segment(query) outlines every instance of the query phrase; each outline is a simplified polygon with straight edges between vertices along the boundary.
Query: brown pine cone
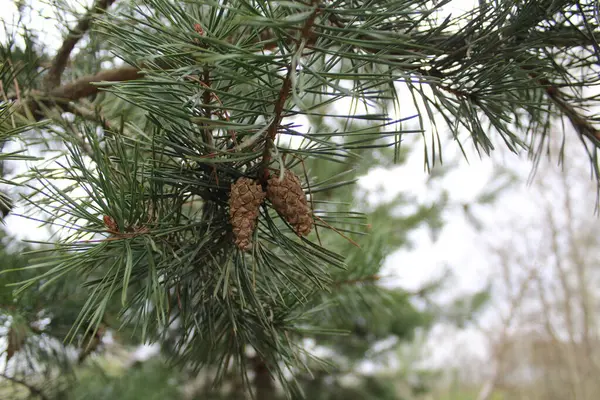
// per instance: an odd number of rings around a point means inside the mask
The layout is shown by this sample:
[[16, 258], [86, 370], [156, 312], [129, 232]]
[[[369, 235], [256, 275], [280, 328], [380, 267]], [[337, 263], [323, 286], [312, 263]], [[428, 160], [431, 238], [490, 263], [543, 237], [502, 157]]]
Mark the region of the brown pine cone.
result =
[[242, 177], [231, 185], [231, 191], [229, 200], [230, 212], [230, 221], [232, 225], [235, 243], [241, 250], [246, 251], [252, 248], [252, 244], [251, 239], [256, 226], [256, 222], [259, 214], [259, 208], [265, 197], [265, 194], [260, 184], [249, 178]]
[[280, 182], [279, 176], [275, 175], [268, 180], [267, 192], [267, 196], [273, 205], [276, 211], [292, 226], [297, 234], [301, 236], [306, 236], [311, 232], [313, 224], [313, 219], [310, 207], [309, 207], [299, 179], [292, 171], [286, 170], [283, 178]]

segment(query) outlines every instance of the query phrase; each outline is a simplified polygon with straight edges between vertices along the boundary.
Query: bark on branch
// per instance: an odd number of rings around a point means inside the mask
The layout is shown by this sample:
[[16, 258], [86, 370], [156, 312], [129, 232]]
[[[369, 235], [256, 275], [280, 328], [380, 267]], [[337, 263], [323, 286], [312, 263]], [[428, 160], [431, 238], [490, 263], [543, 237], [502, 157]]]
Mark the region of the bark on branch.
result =
[[80, 19], [75, 28], [70, 31], [64, 41], [54, 58], [46, 76], [46, 89], [50, 90], [60, 85], [62, 73], [64, 72], [71, 53], [75, 46], [85, 33], [89, 30], [94, 14], [103, 14], [107, 9], [115, 0], [97, 0], [91, 9]]
[[115, 69], [102, 71], [94, 75], [86, 76], [52, 90], [49, 97], [57, 101], [71, 101], [76, 100], [96, 94], [100, 88], [93, 83], [106, 82], [127, 81], [136, 79], [142, 76], [138, 68], [128, 66]]
[[579, 111], [568, 102], [565, 95], [556, 85], [546, 78], [540, 78], [536, 73], [530, 73], [529, 76], [537, 81], [539, 85], [545, 88], [546, 94], [547, 96], [555, 105], [569, 120], [575, 129], [579, 134], [595, 141], [600, 141], [600, 132], [590, 121], [586, 116], [581, 115]]
[[600, 131], [590, 123], [589, 119], [579, 113], [570, 103], [565, 100], [565, 96], [554, 84], [547, 87], [546, 92], [548, 96], [553, 102], [570, 121], [577, 132], [581, 135], [596, 141], [600, 141]]
[[129, 81], [139, 78], [143, 76], [139, 69], [134, 67], [127, 66], [110, 70], [105, 70], [93, 75], [85, 76], [67, 84], [58, 87], [47, 93], [36, 91], [30, 93], [31, 99], [21, 106], [27, 107], [36, 120], [40, 120], [46, 117], [41, 111], [42, 105], [49, 107], [56, 106], [64, 110], [68, 110], [68, 103], [74, 101], [99, 93], [100, 87], [97, 83], [108, 82]]
[[306, 21], [300, 32], [300, 36], [297, 40], [297, 45], [295, 50], [296, 54], [292, 56], [292, 59], [287, 67], [287, 72], [282, 85], [277, 99], [274, 106], [274, 115], [273, 120], [268, 128], [266, 138], [262, 159], [262, 166], [263, 172], [261, 176], [262, 183], [265, 184], [269, 176], [268, 164], [271, 158], [271, 149], [275, 146], [275, 142], [280, 126], [286, 101], [292, 89], [292, 74], [296, 74], [296, 69], [293, 61], [297, 56], [301, 55], [306, 45], [310, 45], [314, 38], [312, 31], [317, 16], [321, 11], [317, 6]]

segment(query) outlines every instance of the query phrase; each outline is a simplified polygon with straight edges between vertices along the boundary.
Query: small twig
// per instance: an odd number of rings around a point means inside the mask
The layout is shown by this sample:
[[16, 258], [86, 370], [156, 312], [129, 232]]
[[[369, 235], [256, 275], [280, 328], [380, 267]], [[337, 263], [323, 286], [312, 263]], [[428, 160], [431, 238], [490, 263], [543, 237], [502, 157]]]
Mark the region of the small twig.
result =
[[266, 140], [263, 152], [262, 163], [263, 174], [262, 179], [266, 182], [269, 176], [268, 165], [271, 159], [271, 150], [274, 145], [280, 123], [282, 119], [282, 114], [287, 97], [291, 88], [291, 75], [293, 72], [290, 66], [288, 66], [288, 72], [285, 78], [275, 105], [274, 112], [275, 115], [267, 131]]
[[317, 215], [312, 215], [319, 220], [329, 228], [331, 229], [349, 242], [358, 248], [360, 248], [360, 245], [359, 245], [354, 241], [350, 238], [345, 235], [334, 227], [329, 224]]
[[0, 79], [0, 93], [2, 96], [3, 99], [7, 104], [9, 100], [7, 96], [6, 92], [4, 88], [3, 82]]
[[49, 398], [39, 389], [31, 385], [24, 381], [17, 378], [11, 377], [5, 374], [0, 372], [0, 377], [1, 377], [14, 383], [21, 385], [25, 387], [29, 390], [31, 394], [39, 397], [43, 400], [49, 400]]
[[[201, 82], [200, 82], [205, 88], [203, 95], [204, 111], [205, 118], [209, 121], [212, 119], [212, 112], [210, 108], [210, 103], [213, 97], [213, 92], [211, 91], [210, 80], [210, 71], [208, 67], [204, 67], [203, 74], [203, 78]], [[212, 132], [207, 123], [205, 127], [202, 131], [204, 142], [211, 148], [215, 148], [214, 143]], [[212, 169], [212, 174], [214, 175], [216, 184], [219, 185], [219, 180], [216, 165], [213, 164]], [[196, 23], [195, 30], [199, 33], [203, 33], [202, 28]]]
[[[106, 215], [102, 218], [106, 228], [104, 232], [109, 234], [113, 236], [102, 239], [92, 240], [83, 240], [82, 243], [95, 243], [113, 241], [122, 239], [133, 238], [146, 234], [150, 232], [150, 228], [147, 226], [136, 226], [125, 228], [129, 232], [124, 232], [120, 231], [117, 222], [111, 217]], [[151, 223], [150, 219], [147, 223]]]
[[[211, 100], [217, 96], [212, 92], [210, 78], [210, 72], [209, 68], [205, 66], [203, 70], [202, 80], [190, 76], [186, 77], [198, 82], [202, 86], [205, 88], [202, 98], [202, 101], [205, 107], [203, 108], [205, 118], [210, 121], [212, 117], [212, 112], [210, 108]], [[203, 140], [209, 147], [214, 148], [214, 140], [210, 129], [207, 124], [203, 131]], [[194, 31], [201, 36], [206, 35], [200, 24], [196, 23], [194, 26]], [[198, 44], [200, 43], [198, 39], [194, 39]], [[201, 46], [204, 48], [207, 46]]]
[[254, 373], [254, 391], [255, 389], [254, 397], [257, 399], [268, 399], [274, 397], [275, 387], [275, 383], [265, 360], [258, 356], [254, 356], [251, 360]]
[[87, 344], [85, 348], [82, 348], [80, 353], [78, 357], [78, 364], [82, 364], [98, 347], [101, 343], [104, 335], [104, 328], [101, 326], [99, 326], [93, 337], [91, 337]]
[[104, 232], [111, 234], [112, 236], [103, 239], [89, 240], [83, 240], [78, 243], [97, 243], [115, 241], [133, 238], [144, 235], [150, 232], [148, 227], [142, 227], [135, 231], [136, 232], [126, 233], [115, 231], [108, 230]]
[[[274, 145], [281, 121], [283, 117], [282, 116], [286, 101], [292, 88], [292, 76], [296, 71], [292, 67], [293, 63], [291, 61], [287, 68], [287, 72], [274, 107], [274, 117], [267, 131], [266, 139], [262, 157], [262, 174], [261, 179], [265, 184], [269, 176], [268, 165], [271, 159], [271, 150]], [[306, 21], [301, 31], [299, 43], [297, 50], [301, 52], [308, 39], [311, 38], [311, 30], [320, 11], [320, 7], [315, 7], [314, 11]]]
[[[199, 84], [205, 88], [202, 98], [202, 101], [204, 105], [204, 116], [207, 121], [211, 121], [213, 113], [210, 107], [210, 104], [213, 99], [217, 100], [222, 107], [223, 105], [221, 101], [211, 88], [210, 74], [210, 70], [206, 65], [203, 70], [202, 79], [193, 79], [198, 81]], [[207, 146], [213, 149], [215, 148], [213, 135], [208, 123], [205, 123], [202, 131], [203, 139]], [[194, 31], [201, 36], [205, 36], [205, 32], [200, 23], [196, 23], [194, 26]], [[215, 178], [216, 185], [220, 185], [218, 173], [216, 165], [212, 165], [212, 174]], [[201, 44], [200, 39], [195, 39], [193, 40], [203, 48], [207, 47]], [[229, 118], [225, 110], [225, 115], [228, 122]], [[235, 139], [235, 132], [233, 136]], [[223, 116], [219, 115], [217, 116], [221, 117]]]
[[89, 30], [94, 14], [100, 14], [105, 13], [107, 9], [115, 0], [98, 0], [92, 7], [79, 21], [73, 30], [71, 30], [65, 39], [61, 47], [54, 58], [46, 76], [46, 89], [50, 90], [60, 85], [61, 77], [65, 69], [71, 53], [76, 45], [85, 33]]
[[183, 311], [183, 308], [181, 298], [180, 287], [180, 283], [177, 283], [176, 287], [177, 303], [180, 311]]

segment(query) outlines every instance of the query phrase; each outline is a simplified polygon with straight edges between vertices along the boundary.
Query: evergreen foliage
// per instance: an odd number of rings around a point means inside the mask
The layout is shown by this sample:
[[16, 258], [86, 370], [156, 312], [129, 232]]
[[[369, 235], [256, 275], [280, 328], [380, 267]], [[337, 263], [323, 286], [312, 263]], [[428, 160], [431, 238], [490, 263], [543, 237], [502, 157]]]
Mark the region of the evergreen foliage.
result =
[[[458, 15], [445, 12], [451, 1], [370, 0], [294, 1], [232, 0], [200, 2], [163, 0], [124, 1], [99, 0], [81, 14], [64, 0], [53, 4], [69, 27], [57, 52], [49, 52], [42, 39], [20, 20], [2, 46], [0, 136], [3, 146], [11, 138], [30, 148], [44, 146], [43, 160], [7, 183], [18, 185], [28, 216], [51, 228], [55, 235], [29, 253], [26, 267], [17, 264], [4, 269], [2, 277], [14, 283], [20, 312], [6, 321], [11, 332], [28, 330], [34, 321], [47, 320], [30, 338], [51, 339], [61, 349], [54, 352], [58, 361], [75, 345], [83, 362], [107, 329], [120, 330], [131, 343], [161, 343], [168, 360], [191, 374], [202, 368], [214, 372], [215, 384], [226, 382], [233, 370], [258, 399], [274, 397], [274, 377], [288, 396], [301, 397], [303, 376], [325, 367], [306, 350], [306, 338], [343, 354], [332, 362], [351, 364], [383, 338], [409, 339], [417, 327], [426, 327], [433, 317], [416, 309], [407, 293], [378, 285], [379, 271], [390, 250], [406, 244], [408, 231], [425, 221], [439, 229], [439, 207], [422, 207], [409, 216], [396, 217], [391, 203], [366, 215], [353, 198], [352, 184], [375, 163], [402, 162], [402, 143], [423, 135], [425, 168], [441, 160], [442, 140], [451, 135], [462, 149], [467, 140], [479, 153], [490, 153], [498, 142], [516, 152], [527, 151], [536, 162], [544, 154], [548, 136], [559, 134], [559, 115], [575, 127], [598, 180], [597, 148], [600, 135], [595, 127], [597, 97], [591, 92], [598, 79], [598, 3], [594, 1], [536, 0], [479, 1], [479, 6]], [[269, 178], [285, 176], [285, 170], [294, 171], [302, 183], [314, 221], [313, 233], [303, 238], [269, 200], [263, 201], [248, 252], [235, 246], [229, 213], [231, 185], [243, 176], [268, 187]], [[467, 315], [486, 299], [483, 293], [459, 305]], [[371, 392], [390, 393], [381, 382], [366, 380]], [[27, 16], [27, 2], [19, 2], [20, 17]], [[417, 115], [405, 115], [405, 105], [416, 106]], [[25, 155], [5, 152], [0, 162]], [[9, 200], [1, 200], [3, 215], [11, 208]], [[37, 346], [45, 352], [55, 346]]]

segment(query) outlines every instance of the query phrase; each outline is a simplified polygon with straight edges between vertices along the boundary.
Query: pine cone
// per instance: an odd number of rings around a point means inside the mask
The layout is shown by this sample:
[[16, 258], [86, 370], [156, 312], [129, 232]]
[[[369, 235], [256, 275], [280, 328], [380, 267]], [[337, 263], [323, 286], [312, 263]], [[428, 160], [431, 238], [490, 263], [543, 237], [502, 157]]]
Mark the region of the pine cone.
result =
[[293, 172], [286, 170], [281, 181], [278, 176], [271, 177], [268, 181], [267, 192], [267, 196], [273, 205], [276, 211], [292, 226], [298, 235], [305, 236], [309, 234], [312, 228], [313, 222], [311, 210], [308, 204], [299, 179]]
[[231, 191], [229, 200], [230, 212], [230, 221], [233, 227], [233, 231], [235, 239], [235, 243], [241, 250], [246, 251], [250, 249], [252, 245], [251, 240], [259, 213], [259, 208], [265, 197], [265, 194], [262, 189], [261, 185], [252, 179], [243, 177], [237, 180], [231, 187]]

